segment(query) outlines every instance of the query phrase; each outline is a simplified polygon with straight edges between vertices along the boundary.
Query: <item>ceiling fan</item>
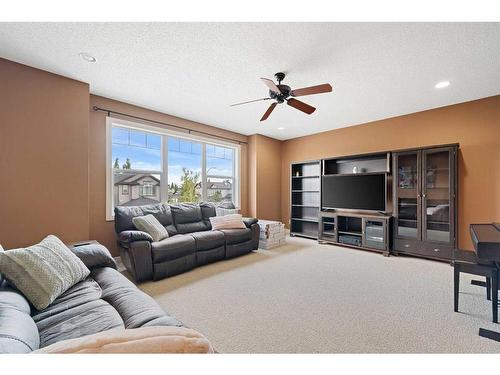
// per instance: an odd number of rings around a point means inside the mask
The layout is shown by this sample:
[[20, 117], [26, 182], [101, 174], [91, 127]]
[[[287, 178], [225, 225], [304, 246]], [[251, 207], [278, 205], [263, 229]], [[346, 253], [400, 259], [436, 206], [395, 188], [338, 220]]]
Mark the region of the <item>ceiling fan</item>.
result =
[[293, 107], [307, 114], [311, 114], [317, 109], [297, 99], [294, 97], [330, 92], [332, 91], [332, 86], [329, 84], [324, 84], [313, 86], [292, 90], [289, 86], [281, 84], [281, 83], [285, 77], [284, 73], [280, 72], [275, 74], [275, 77], [278, 82], [277, 86], [272, 80], [264, 78], [260, 78], [263, 83], [269, 88], [269, 97], [233, 104], [229, 106], [235, 106], [259, 101], [270, 100], [275, 100], [263, 115], [260, 121], [266, 120], [277, 105], [286, 101], [288, 105]]

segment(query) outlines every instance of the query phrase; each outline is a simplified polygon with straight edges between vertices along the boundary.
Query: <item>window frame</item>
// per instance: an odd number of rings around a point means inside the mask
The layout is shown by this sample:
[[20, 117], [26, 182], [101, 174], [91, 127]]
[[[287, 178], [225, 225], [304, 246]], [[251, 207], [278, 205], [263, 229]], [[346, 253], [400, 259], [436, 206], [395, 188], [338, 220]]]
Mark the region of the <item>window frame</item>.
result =
[[133, 169], [127, 170], [133, 173], [140, 173], [160, 175], [160, 200], [165, 203], [168, 198], [168, 138], [171, 137], [184, 139], [190, 141], [200, 142], [203, 146], [201, 151], [202, 157], [201, 175], [202, 181], [202, 201], [207, 201], [207, 197], [206, 148], [207, 144], [234, 149], [233, 166], [233, 176], [216, 176], [210, 175], [207, 177], [231, 178], [233, 183], [233, 202], [237, 208], [240, 208], [241, 190], [241, 145], [234, 143], [223, 141], [216, 138], [206, 137], [196, 135], [131, 121], [106, 116], [106, 123], [106, 221], [114, 221], [114, 208], [113, 179], [114, 169], [112, 165], [112, 132], [113, 126], [121, 127], [127, 129], [148, 132], [161, 136], [160, 152], [161, 158], [160, 163], [161, 167], [161, 171], [154, 171]]

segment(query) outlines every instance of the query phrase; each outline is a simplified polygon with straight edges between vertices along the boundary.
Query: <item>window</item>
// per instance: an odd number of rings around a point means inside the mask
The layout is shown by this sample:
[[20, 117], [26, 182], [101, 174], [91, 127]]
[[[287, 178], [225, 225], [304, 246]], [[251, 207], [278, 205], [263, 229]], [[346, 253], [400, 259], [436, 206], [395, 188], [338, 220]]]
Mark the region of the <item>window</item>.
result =
[[207, 200], [212, 202], [233, 201], [233, 193], [234, 159], [234, 149], [210, 144], [206, 144], [206, 196]]
[[144, 196], [154, 196], [154, 187], [152, 184], [148, 183], [145, 184], [141, 186], [141, 195]]
[[112, 221], [114, 206], [133, 206], [161, 202], [175, 203], [209, 201], [214, 202], [233, 201], [237, 207], [239, 203], [238, 170], [239, 147], [193, 136], [188, 136], [167, 130], [108, 117], [107, 122], [107, 218]]
[[202, 143], [173, 137], [169, 137], [168, 140], [168, 203], [193, 202], [201, 202], [203, 196], [202, 181]]
[[161, 202], [159, 191], [155, 191], [154, 184], [160, 184], [162, 168], [162, 162], [161, 149], [162, 139], [160, 135], [116, 125], [113, 125], [111, 129], [111, 161], [112, 177], [113, 205], [126, 206], [132, 206], [156, 203]]

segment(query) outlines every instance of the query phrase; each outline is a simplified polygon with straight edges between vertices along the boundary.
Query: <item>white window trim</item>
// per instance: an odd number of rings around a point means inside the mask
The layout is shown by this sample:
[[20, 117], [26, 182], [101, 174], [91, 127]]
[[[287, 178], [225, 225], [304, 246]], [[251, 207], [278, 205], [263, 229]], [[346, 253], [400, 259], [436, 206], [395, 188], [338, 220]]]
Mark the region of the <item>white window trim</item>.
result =
[[[226, 147], [234, 149], [233, 168], [234, 172], [233, 181], [233, 202], [238, 209], [240, 209], [241, 195], [241, 145], [209, 137], [200, 136], [149, 125], [111, 117], [107, 115], [106, 123], [106, 221], [114, 221], [114, 202], [113, 185], [112, 181], [113, 177], [112, 158], [112, 129], [113, 125], [136, 130], [140, 130], [150, 132], [162, 136], [161, 145], [161, 171], [151, 171], [131, 169], [135, 172], [156, 174], [160, 174], [160, 199], [166, 202], [168, 195], [168, 136], [194, 141], [202, 142], [202, 181], [206, 181], [207, 177], [232, 178], [227, 176], [206, 175], [206, 144], [208, 143], [213, 145]], [[202, 197], [206, 197], [206, 184], [202, 184]]]

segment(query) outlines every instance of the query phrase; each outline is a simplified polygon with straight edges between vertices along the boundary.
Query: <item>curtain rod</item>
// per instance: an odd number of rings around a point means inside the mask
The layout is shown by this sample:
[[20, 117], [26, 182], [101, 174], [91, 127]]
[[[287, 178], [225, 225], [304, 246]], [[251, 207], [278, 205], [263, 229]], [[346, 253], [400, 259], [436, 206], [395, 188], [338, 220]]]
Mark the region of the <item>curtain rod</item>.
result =
[[193, 133], [206, 135], [216, 139], [220, 139], [225, 140], [239, 144], [247, 144], [247, 142], [234, 139], [228, 137], [218, 136], [202, 131], [194, 130], [184, 127], [178, 125], [174, 125], [166, 123], [137, 116], [108, 109], [104, 108], [101, 108], [97, 106], [93, 106], [92, 110], [97, 111], [106, 112], [110, 117], [110, 114], [116, 114], [118, 115], [136, 119], [153, 123], [164, 125], [170, 127], [187, 131], [188, 135]]

